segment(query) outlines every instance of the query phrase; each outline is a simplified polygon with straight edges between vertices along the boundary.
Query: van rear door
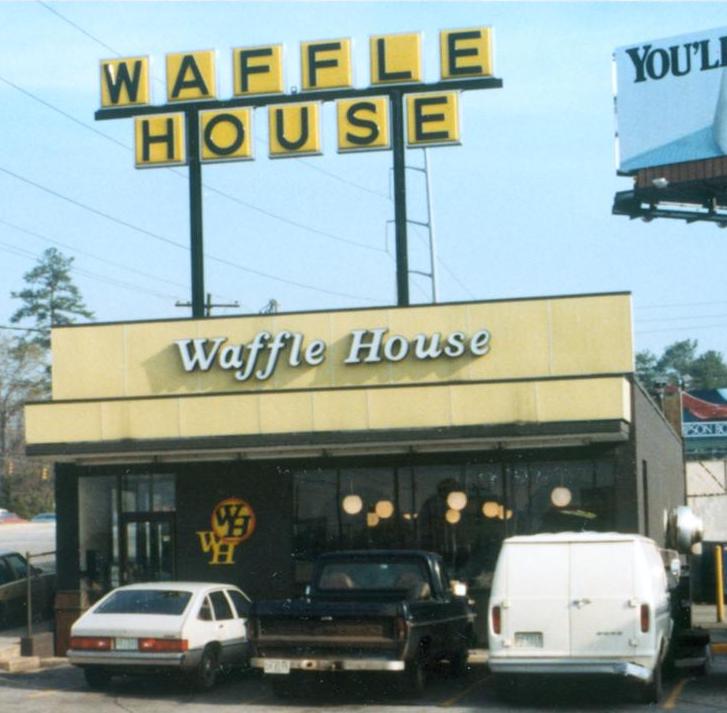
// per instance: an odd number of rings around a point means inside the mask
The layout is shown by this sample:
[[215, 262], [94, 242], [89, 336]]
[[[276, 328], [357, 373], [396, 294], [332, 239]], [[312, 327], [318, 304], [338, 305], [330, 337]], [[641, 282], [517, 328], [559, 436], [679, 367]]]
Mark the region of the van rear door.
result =
[[508, 549], [506, 560], [506, 595], [502, 605], [502, 624], [504, 637], [511, 642], [511, 656], [560, 656], [569, 654], [569, 570], [568, 543], [534, 543], [523, 544], [513, 543], [505, 545]]
[[571, 656], [622, 655], [629, 652], [636, 637], [639, 617], [639, 602], [635, 599], [634, 564], [634, 542], [610, 542], [570, 543], [570, 624]]

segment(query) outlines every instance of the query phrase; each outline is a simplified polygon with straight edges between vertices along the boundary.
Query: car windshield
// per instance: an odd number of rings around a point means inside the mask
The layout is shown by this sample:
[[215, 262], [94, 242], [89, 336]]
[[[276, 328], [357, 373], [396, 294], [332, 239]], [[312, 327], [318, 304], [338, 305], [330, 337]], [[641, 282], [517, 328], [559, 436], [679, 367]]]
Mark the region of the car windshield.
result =
[[96, 608], [94, 613], [103, 614], [145, 614], [179, 616], [184, 612], [191, 598], [191, 592], [175, 590], [122, 590], [114, 592], [109, 598]]
[[417, 561], [402, 561], [373, 562], [357, 561], [338, 561], [325, 564], [322, 569], [318, 581], [318, 588], [322, 590], [390, 590], [395, 591], [408, 590], [417, 585], [427, 583], [428, 579], [421, 563]]

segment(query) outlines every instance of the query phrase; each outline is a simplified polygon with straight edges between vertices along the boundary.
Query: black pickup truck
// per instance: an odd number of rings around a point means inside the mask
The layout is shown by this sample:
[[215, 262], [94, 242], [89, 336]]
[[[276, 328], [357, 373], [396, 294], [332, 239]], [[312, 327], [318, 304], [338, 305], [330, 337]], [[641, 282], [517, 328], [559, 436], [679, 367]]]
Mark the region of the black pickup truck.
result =
[[271, 679], [276, 692], [285, 696], [315, 674], [331, 672], [398, 672], [409, 691], [417, 693], [424, 687], [427, 667], [441, 660], [448, 661], [454, 674], [466, 671], [468, 649], [473, 637], [474, 616], [465, 597], [452, 592], [441, 558], [436, 554], [413, 550], [367, 550], [331, 553], [320, 556], [314, 568], [312, 582], [303, 598], [255, 602], [251, 611], [249, 629], [253, 644], [252, 666], [260, 669]]

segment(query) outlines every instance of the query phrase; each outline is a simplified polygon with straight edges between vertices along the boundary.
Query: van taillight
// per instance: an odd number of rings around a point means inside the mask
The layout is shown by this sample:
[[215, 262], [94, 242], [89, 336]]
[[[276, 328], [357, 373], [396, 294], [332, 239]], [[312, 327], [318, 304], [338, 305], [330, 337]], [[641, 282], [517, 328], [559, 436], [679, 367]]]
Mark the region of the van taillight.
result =
[[640, 618], [641, 632], [648, 632], [650, 627], [650, 609], [648, 604], [642, 604], [640, 608]]
[[491, 613], [492, 621], [492, 628], [494, 633], [499, 635], [501, 632], [501, 607], [496, 605], [492, 607]]

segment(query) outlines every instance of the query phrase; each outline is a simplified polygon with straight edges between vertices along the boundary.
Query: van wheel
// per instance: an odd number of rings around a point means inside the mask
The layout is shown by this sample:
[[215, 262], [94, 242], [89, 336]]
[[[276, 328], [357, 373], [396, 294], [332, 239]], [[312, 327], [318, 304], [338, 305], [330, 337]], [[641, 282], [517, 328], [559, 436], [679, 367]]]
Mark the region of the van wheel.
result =
[[194, 686], [199, 690], [210, 690], [215, 684], [217, 679], [218, 667], [218, 658], [216, 653], [212, 648], [208, 647], [203, 651], [202, 657], [194, 673]]
[[648, 704], [655, 703], [659, 703], [663, 695], [662, 674], [662, 668], [661, 663], [657, 663], [650, 680], [642, 686], [640, 699], [642, 703]]
[[90, 688], [96, 690], [105, 689], [110, 683], [112, 676], [108, 670], [100, 667], [89, 667], [84, 669], [84, 675], [87, 683]]
[[517, 697], [517, 682], [514, 676], [505, 674], [496, 674], [494, 678], [495, 691], [498, 698], [506, 702], [513, 702]]

